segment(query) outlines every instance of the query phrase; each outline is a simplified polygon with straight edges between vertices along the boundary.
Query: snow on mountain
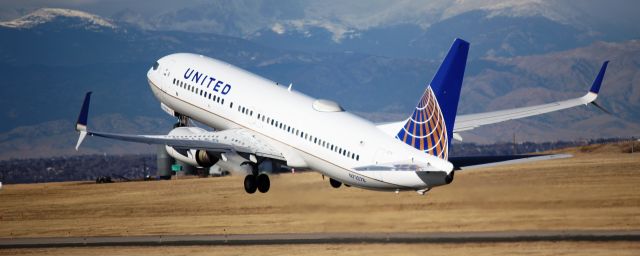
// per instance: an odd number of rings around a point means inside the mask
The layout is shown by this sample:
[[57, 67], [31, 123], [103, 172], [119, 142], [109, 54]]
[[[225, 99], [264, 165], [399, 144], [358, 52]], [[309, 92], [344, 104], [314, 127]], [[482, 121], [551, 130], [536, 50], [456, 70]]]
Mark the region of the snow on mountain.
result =
[[[222, 4], [214, 2], [205, 2], [189, 5], [164, 12], [160, 12], [154, 17], [144, 17], [128, 14], [128, 22], [157, 30], [171, 30], [209, 32], [245, 38], [251, 38], [262, 31], [270, 30], [277, 34], [296, 33], [308, 37], [313, 30], [320, 28], [331, 33], [330, 39], [338, 44], [345, 39], [358, 36], [358, 32], [400, 25], [412, 24], [424, 29], [444, 20], [473, 11], [484, 11], [488, 18], [499, 16], [516, 17], [526, 17], [541, 16], [553, 21], [574, 26], [579, 25], [586, 14], [571, 1], [517, 0], [486, 0], [482, 1], [472, 0], [440, 0], [422, 1], [416, 0], [394, 1], [379, 0], [375, 1], [348, 1], [336, 0], [314, 1], [296, 1], [294, 5], [287, 1], [261, 1], [239, 0], [229, 4]], [[287, 6], [286, 11], [268, 11], [281, 6]]]
[[9, 21], [0, 22], [0, 26], [15, 28], [32, 28], [52, 21], [58, 18], [73, 18], [82, 20], [87, 29], [96, 29], [102, 27], [113, 29], [118, 28], [113, 22], [96, 15], [76, 10], [53, 8], [43, 8], [19, 18]]

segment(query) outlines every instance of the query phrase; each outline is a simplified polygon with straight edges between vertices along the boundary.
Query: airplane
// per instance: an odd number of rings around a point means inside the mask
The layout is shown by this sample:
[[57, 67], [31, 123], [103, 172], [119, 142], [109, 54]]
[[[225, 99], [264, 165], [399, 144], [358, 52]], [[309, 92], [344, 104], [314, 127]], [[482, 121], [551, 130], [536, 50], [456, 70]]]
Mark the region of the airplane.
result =
[[[165, 135], [145, 135], [99, 132], [88, 129], [88, 116], [91, 92], [87, 92], [75, 127], [79, 134], [76, 151], [87, 135], [131, 142], [164, 145], [170, 157], [196, 167], [207, 168], [216, 164], [223, 168], [246, 174], [243, 187], [247, 193], [268, 192], [271, 185], [269, 175], [281, 167], [316, 171], [329, 178], [330, 185], [336, 189], [342, 185], [380, 191], [415, 191], [423, 195], [434, 187], [450, 184], [453, 180], [455, 171], [474, 166], [518, 161], [551, 159], [555, 156], [449, 157], [452, 138], [462, 138], [458, 133], [485, 125], [547, 113], [582, 105], [595, 104], [608, 62], [604, 62], [588, 93], [581, 97], [535, 106], [457, 116], [457, 110], [470, 44], [462, 39], [455, 39], [437, 72], [424, 91], [412, 113], [405, 120], [383, 124], [376, 124], [348, 112], [334, 101], [313, 98], [220, 60], [189, 53], [174, 53], [158, 59], [147, 72], [148, 83], [153, 94], [160, 101], [162, 109], [179, 120], [178, 126]], [[195, 120], [214, 129], [210, 131], [189, 125], [189, 120]]]

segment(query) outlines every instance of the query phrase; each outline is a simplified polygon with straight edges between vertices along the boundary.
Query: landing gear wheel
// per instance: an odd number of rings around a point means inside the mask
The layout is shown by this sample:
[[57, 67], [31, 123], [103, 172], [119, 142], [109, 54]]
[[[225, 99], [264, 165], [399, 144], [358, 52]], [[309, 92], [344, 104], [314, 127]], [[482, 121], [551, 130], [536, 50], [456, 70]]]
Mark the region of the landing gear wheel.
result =
[[330, 183], [333, 188], [338, 188], [343, 184], [339, 181], [335, 180], [331, 178], [330, 179]]
[[258, 187], [256, 176], [252, 175], [247, 175], [244, 180], [244, 187], [246, 192], [250, 194], [251, 194], [255, 193]]
[[267, 193], [270, 187], [270, 181], [268, 175], [264, 174], [260, 174], [257, 178], [257, 186], [258, 190], [262, 193]]

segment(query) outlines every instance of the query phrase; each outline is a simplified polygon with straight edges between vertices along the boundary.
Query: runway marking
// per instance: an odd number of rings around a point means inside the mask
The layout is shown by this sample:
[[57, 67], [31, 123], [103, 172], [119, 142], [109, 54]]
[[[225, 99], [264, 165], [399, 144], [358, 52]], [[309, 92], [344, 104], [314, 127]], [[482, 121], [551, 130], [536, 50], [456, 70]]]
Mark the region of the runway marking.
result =
[[477, 232], [443, 232], [421, 233], [300, 233], [278, 234], [241, 234], [219, 235], [171, 235], [104, 237], [80, 237], [0, 238], [0, 248], [37, 248], [70, 247], [119, 246], [182, 246], [205, 245], [276, 245], [299, 244], [342, 244], [365, 243], [488, 243], [562, 241], [586, 241], [590, 242], [601, 241], [640, 241], [640, 230], [623, 231], [613, 230], [606, 231], [599, 230], [595, 231], [499, 231]]

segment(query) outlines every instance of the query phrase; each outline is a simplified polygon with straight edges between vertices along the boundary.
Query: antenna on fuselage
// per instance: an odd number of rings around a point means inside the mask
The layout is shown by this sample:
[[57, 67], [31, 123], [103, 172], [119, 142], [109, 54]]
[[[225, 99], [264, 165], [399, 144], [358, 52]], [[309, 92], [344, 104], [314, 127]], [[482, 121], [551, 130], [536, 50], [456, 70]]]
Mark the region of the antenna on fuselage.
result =
[[292, 83], [290, 83], [288, 87], [288, 88], [289, 93], [292, 89]]

